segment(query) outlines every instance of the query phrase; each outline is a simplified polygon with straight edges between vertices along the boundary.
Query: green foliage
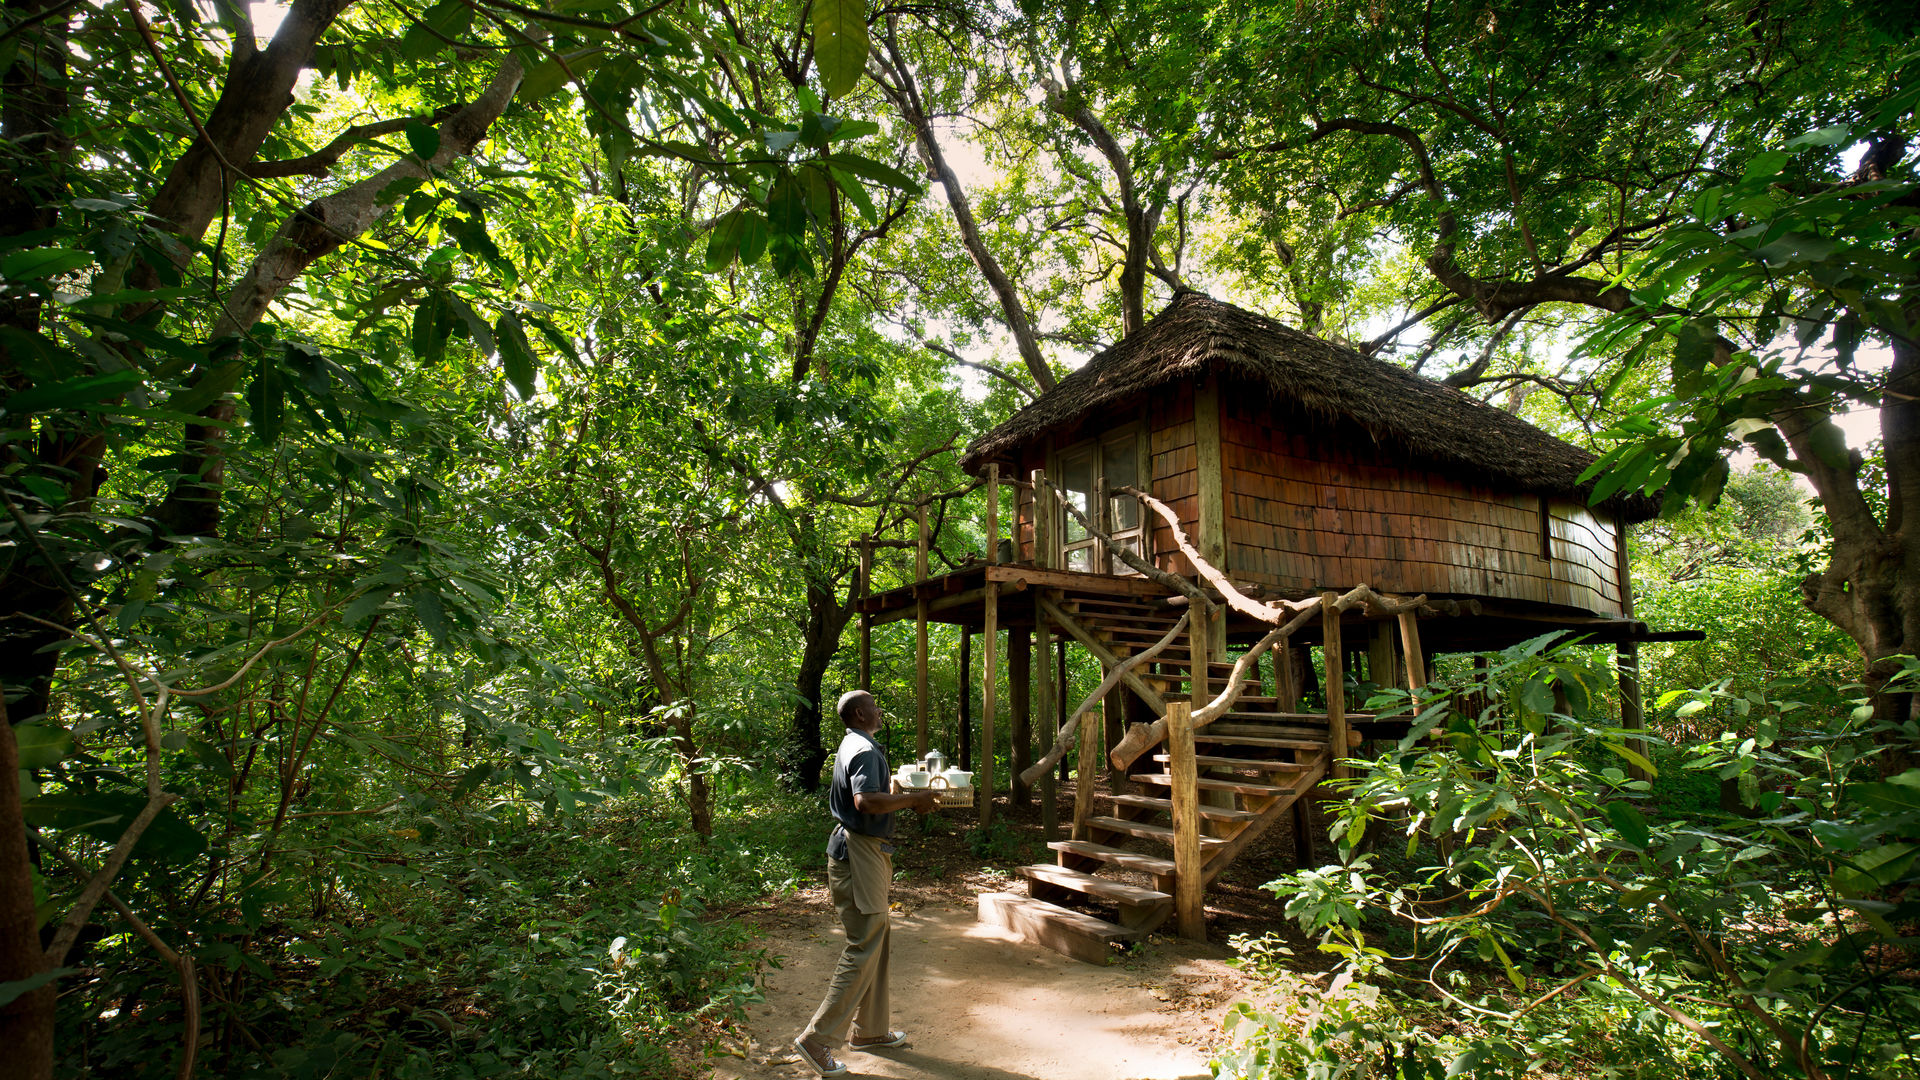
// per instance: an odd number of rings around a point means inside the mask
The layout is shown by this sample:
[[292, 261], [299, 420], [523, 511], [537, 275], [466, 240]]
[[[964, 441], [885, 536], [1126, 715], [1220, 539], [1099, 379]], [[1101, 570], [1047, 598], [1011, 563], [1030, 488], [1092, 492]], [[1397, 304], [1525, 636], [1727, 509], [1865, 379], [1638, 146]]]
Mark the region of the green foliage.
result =
[[[1737, 694], [1725, 687], [1664, 696], [1688, 718], [1714, 710], [1751, 719], [1752, 735], [1733, 733], [1683, 750], [1685, 769], [1736, 785], [1743, 813], [1676, 812], [1621, 767], [1638, 760], [1629, 734], [1574, 711], [1553, 710], [1537, 723], [1529, 688], [1580, 670], [1566, 659], [1540, 651], [1545, 639], [1493, 656], [1483, 679], [1435, 687], [1398, 750], [1370, 764], [1331, 829], [1344, 862], [1270, 884], [1292, 900], [1287, 911], [1343, 961], [1342, 971], [1400, 1001], [1401, 987], [1430, 994], [1477, 1032], [1467, 1049], [1369, 1013], [1379, 994], [1329, 1006], [1297, 1026], [1275, 1014], [1260, 1018], [1234, 1059], [1248, 1076], [1265, 1060], [1356, 1064], [1385, 1053], [1387, 1074], [1417, 1076], [1438, 1068], [1485, 1070], [1484, 1075], [1518, 1075], [1549, 1062], [1593, 1068], [1612, 1060], [1591, 1043], [1566, 1038], [1567, 1018], [1639, 1032], [1640, 1069], [1725, 1075], [1896, 1076], [1914, 1068], [1920, 1001], [1912, 983], [1913, 884], [1920, 881], [1920, 769], [1880, 778], [1887, 737], [1911, 746], [1920, 730], [1878, 720], [1866, 700], [1800, 681]], [[1369, 839], [1383, 846], [1405, 836], [1405, 858], [1432, 851], [1436, 861], [1389, 876], [1359, 851]], [[1394, 957], [1367, 942], [1383, 926], [1412, 928], [1412, 954]], [[1920, 686], [1920, 664], [1908, 663], [1896, 687]], [[1458, 964], [1470, 956], [1486, 967], [1486, 980]], [[1468, 715], [1455, 703], [1483, 701], [1487, 706]], [[1411, 1052], [1421, 1065], [1392, 1072]]]
[[[220, 1005], [225, 1017], [272, 1050], [271, 1073], [293, 1077], [382, 1070], [403, 1076], [658, 1076], [670, 1072], [665, 1047], [695, 1024], [734, 1020], [759, 996], [758, 973], [771, 961], [736, 924], [707, 916], [708, 908], [791, 887], [816, 870], [817, 807], [759, 792], [720, 823], [713, 847], [697, 842], [643, 795], [623, 797], [565, 827], [530, 828], [510, 819], [422, 843], [405, 841], [429, 824], [420, 814], [349, 830], [336, 837], [343, 846], [375, 853], [359, 875], [287, 879], [240, 905], [250, 938], [212, 937], [197, 953], [230, 985], [272, 974], [271, 992], [235, 998]], [[70, 1068], [114, 1071], [165, 1054], [178, 1035], [177, 1003], [164, 997], [145, 1003], [141, 1025], [113, 1024], [110, 1012], [143, 995], [139, 941], [118, 934], [99, 943], [89, 961], [100, 973], [76, 993], [97, 1009], [67, 1014], [62, 1039], [72, 1049]], [[243, 1048], [215, 1044], [203, 1064], [219, 1074], [247, 1059]], [[326, 909], [351, 897], [358, 916], [340, 919]]]

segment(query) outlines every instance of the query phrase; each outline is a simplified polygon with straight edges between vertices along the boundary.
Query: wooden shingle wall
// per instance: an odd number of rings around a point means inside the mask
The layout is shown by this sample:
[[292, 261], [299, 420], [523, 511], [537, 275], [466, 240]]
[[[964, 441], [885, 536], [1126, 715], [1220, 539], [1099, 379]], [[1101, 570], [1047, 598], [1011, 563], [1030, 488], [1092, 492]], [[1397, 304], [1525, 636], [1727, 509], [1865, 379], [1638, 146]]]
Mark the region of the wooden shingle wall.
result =
[[[1223, 393], [1222, 438], [1230, 573], [1234, 579], [1290, 590], [1346, 588], [1362, 581], [1392, 592], [1449, 594], [1543, 602], [1609, 615], [1625, 613], [1617, 580], [1614, 524], [1577, 501], [1495, 489], [1428, 466], [1411, 465], [1348, 428], [1342, 436], [1319, 424], [1309, 427], [1264, 409], [1264, 395]], [[1542, 558], [1542, 510], [1546, 512], [1551, 558]]]
[[[1171, 387], [1153, 396], [1149, 406], [1148, 423], [1152, 493], [1174, 510], [1188, 536], [1197, 540], [1199, 511], [1198, 480], [1193, 387], [1190, 383]], [[1191, 575], [1195, 572], [1187, 559], [1180, 553], [1171, 531], [1153, 514], [1152, 559], [1156, 566], [1176, 574]]]

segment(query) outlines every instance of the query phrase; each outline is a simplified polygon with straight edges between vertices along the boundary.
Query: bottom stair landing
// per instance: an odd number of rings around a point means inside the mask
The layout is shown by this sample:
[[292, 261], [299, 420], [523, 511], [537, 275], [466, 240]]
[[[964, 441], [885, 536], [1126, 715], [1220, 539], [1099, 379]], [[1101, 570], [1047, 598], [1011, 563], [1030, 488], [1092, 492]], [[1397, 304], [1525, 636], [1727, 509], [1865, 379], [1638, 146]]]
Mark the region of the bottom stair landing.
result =
[[1121, 948], [1146, 936], [1145, 930], [1131, 930], [1082, 912], [1015, 893], [997, 892], [978, 894], [978, 921], [1005, 929], [1026, 942], [1045, 947], [1077, 960], [1098, 965], [1111, 964]]

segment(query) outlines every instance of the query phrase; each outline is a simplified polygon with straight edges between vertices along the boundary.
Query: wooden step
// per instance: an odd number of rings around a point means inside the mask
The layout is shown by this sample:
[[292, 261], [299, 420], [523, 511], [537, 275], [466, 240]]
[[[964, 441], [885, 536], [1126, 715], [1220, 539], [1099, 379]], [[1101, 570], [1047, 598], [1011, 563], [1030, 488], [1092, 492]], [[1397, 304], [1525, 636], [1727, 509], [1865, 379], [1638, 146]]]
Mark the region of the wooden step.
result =
[[1165, 609], [1153, 610], [1083, 610], [1077, 612], [1066, 608], [1070, 614], [1079, 614], [1081, 623], [1090, 629], [1098, 629], [1107, 625], [1142, 627], [1158, 627], [1162, 635], [1177, 622], [1179, 616], [1168, 613]]
[[1049, 849], [1065, 854], [1079, 856], [1158, 877], [1170, 877], [1176, 873], [1175, 863], [1171, 860], [1088, 841], [1069, 840], [1049, 842]]
[[[1294, 791], [1292, 787], [1246, 781], [1201, 776], [1196, 779], [1199, 789], [1225, 791], [1252, 796], [1275, 797]], [[1145, 773], [1129, 776], [1134, 782], [1161, 787], [1172, 787], [1172, 776], [1168, 773]], [[1309, 766], [1299, 763], [1293, 767], [1303, 771]], [[1233, 759], [1215, 759], [1224, 761]]]
[[[1237, 758], [1208, 755], [1196, 755], [1195, 759], [1197, 766], [1225, 768], [1247, 771], [1283, 772], [1305, 772], [1311, 768], [1311, 763]], [[1152, 761], [1163, 764], [1170, 762], [1170, 755], [1161, 753], [1152, 755]]]
[[1017, 868], [1016, 872], [1023, 877], [1123, 905], [1154, 905], [1169, 902], [1173, 898], [1168, 893], [1090, 875], [1062, 866], [1047, 864], [1034, 864]]
[[1001, 892], [980, 894], [976, 900], [979, 922], [1004, 928], [1029, 943], [1042, 946], [1078, 960], [1098, 965], [1111, 964], [1116, 949], [1143, 936], [1143, 932], [1131, 930], [1080, 912], [1026, 896]]
[[[1106, 816], [1095, 816], [1090, 819], [1090, 825], [1109, 831], [1172, 844], [1174, 840], [1174, 830], [1169, 827], [1137, 822]], [[1199, 839], [1203, 850], [1224, 845], [1228, 841], [1203, 835]]]
[[1327, 726], [1324, 720], [1316, 725], [1312, 720], [1299, 718], [1288, 714], [1241, 709], [1237, 708], [1222, 714], [1213, 727], [1224, 721], [1244, 721], [1262, 723], [1278, 723], [1296, 727], [1324, 730]]
[[[1113, 805], [1162, 811], [1172, 815], [1172, 800], [1142, 795], [1124, 794], [1107, 796]], [[1208, 806], [1203, 804], [1199, 808], [1202, 817], [1211, 820], [1229, 822], [1240, 822], [1250, 820], [1258, 816], [1256, 813], [1223, 807]]]
[[1169, 626], [1178, 619], [1180, 612], [1167, 606], [1163, 602], [1134, 599], [1095, 597], [1067, 597], [1062, 599], [1060, 606], [1067, 613], [1094, 616], [1104, 613], [1110, 613], [1130, 616], [1143, 615], [1154, 615], [1165, 620]]
[[[1276, 719], [1326, 722], [1330, 719], [1327, 713], [1321, 712], [1274, 712], [1267, 715]], [[1363, 712], [1347, 712], [1343, 714], [1349, 722], [1360, 721], [1370, 721], [1376, 719], [1375, 714]]]
[[1262, 737], [1243, 735], [1215, 734], [1204, 728], [1194, 733], [1195, 741], [1237, 746], [1248, 746], [1289, 749], [1326, 750], [1329, 744], [1325, 739]]

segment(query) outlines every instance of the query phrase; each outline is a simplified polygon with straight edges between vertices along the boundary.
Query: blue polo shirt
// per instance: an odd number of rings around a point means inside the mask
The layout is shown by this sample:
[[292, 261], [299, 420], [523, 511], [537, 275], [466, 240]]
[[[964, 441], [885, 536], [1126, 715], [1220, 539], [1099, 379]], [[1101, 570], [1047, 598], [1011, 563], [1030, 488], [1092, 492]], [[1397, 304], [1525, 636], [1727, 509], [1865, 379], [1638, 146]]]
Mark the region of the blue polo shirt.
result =
[[830, 837], [827, 852], [830, 858], [843, 861], [847, 859], [847, 842], [842, 830], [886, 839], [893, 835], [894, 814], [864, 814], [854, 806], [855, 793], [886, 793], [890, 790], [891, 770], [884, 751], [878, 742], [866, 732], [849, 727], [837, 751], [828, 797], [829, 810], [839, 826]]

